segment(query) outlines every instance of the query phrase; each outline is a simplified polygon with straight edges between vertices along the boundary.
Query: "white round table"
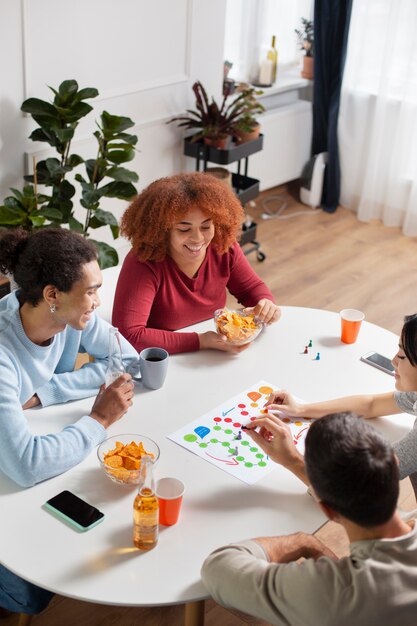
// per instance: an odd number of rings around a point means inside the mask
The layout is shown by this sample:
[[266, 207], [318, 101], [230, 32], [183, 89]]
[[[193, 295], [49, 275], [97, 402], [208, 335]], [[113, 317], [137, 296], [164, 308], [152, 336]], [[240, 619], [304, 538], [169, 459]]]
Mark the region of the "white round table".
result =
[[[151, 606], [198, 602], [208, 596], [199, 576], [201, 564], [210, 551], [222, 544], [249, 537], [314, 531], [324, 523], [325, 519], [302, 483], [280, 466], [253, 486], [249, 486], [167, 439], [168, 435], [262, 379], [289, 390], [301, 399], [311, 401], [352, 394], [391, 391], [395, 385], [392, 377], [360, 361], [361, 354], [374, 350], [391, 357], [397, 350], [398, 336], [364, 321], [356, 344], [346, 345], [340, 342], [340, 323], [338, 314], [325, 311], [284, 306], [281, 320], [264, 331], [248, 350], [235, 357], [215, 350], [171, 356], [167, 379], [163, 388], [157, 391], [148, 391], [138, 386], [133, 407], [125, 417], [109, 429], [109, 434], [136, 433], [151, 436], [160, 446], [161, 454], [155, 477], [174, 476], [182, 480], [186, 486], [180, 521], [176, 526], [161, 528], [158, 547], [147, 553], [138, 552], [132, 545], [132, 511], [135, 489], [114, 484], [101, 471], [94, 451], [83, 462], [66, 473], [25, 490], [4, 476], [0, 476], [1, 513], [0, 518], [0, 561], [13, 572], [38, 585], [63, 595], [87, 601], [114, 605]], [[105, 521], [87, 533], [77, 533], [42, 509], [43, 502], [67, 488], [105, 512]], [[42, 434], [58, 431], [91, 410], [91, 399], [26, 412], [33, 433]], [[398, 439], [412, 427], [412, 417], [400, 415], [372, 422], [390, 439]], [[200, 329], [213, 328], [210, 320], [193, 328]], [[302, 353], [311, 338], [314, 344], [307, 356]], [[320, 361], [314, 360], [316, 352], [320, 352]]]

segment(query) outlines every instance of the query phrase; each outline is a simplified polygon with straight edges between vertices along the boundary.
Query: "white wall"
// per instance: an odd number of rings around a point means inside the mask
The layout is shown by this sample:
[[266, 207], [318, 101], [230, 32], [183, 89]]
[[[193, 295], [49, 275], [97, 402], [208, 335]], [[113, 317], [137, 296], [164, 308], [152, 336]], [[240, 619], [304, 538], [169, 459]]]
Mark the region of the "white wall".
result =
[[[46, 150], [47, 145], [31, 142], [27, 138], [34, 126], [31, 118], [20, 113], [20, 104], [28, 97], [51, 98], [47, 85], [57, 86], [65, 79], [76, 79], [81, 87], [97, 87], [101, 96], [90, 102], [95, 108], [79, 125], [71, 150], [88, 159], [95, 155], [96, 145], [92, 134], [95, 122], [102, 110], [131, 117], [135, 123], [134, 133], [139, 137], [137, 157], [127, 166], [139, 172], [139, 190], [159, 177], [194, 168], [193, 161], [183, 156], [182, 140], [183, 134], [174, 124], [167, 126], [166, 121], [193, 105], [191, 86], [195, 80], [200, 79], [210, 95], [220, 99], [223, 73], [226, 2], [222, 0], [59, 0], [0, 0], [0, 136], [3, 145], [0, 149], [0, 202], [9, 192], [9, 186], [21, 188], [23, 174], [32, 173], [32, 155], [39, 159], [55, 152]], [[265, 119], [265, 132], [271, 133], [264, 146], [270, 150], [256, 156], [250, 175], [259, 177], [263, 188], [288, 180], [288, 168], [274, 174], [274, 151], [278, 150], [281, 155], [289, 154], [279, 129], [297, 128], [297, 116], [274, 128], [273, 115], [269, 111]], [[108, 199], [102, 204], [119, 218], [125, 206], [122, 201]], [[93, 237], [112, 243], [110, 229], [101, 229]], [[291, 168], [291, 178], [296, 177], [300, 165]], [[115, 248], [126, 246], [124, 241], [116, 240]], [[297, 141], [297, 136], [288, 138], [291, 146]], [[84, 210], [80, 207], [78, 217], [82, 219]], [[274, 145], [277, 132], [279, 145]]]

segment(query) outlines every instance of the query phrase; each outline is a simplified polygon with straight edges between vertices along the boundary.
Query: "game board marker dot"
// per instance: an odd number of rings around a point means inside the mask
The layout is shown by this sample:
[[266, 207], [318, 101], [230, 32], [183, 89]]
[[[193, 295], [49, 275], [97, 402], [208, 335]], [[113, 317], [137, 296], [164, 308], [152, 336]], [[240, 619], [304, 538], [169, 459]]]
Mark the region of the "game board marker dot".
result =
[[197, 441], [197, 436], [193, 434], [189, 434], [184, 436], [184, 440], [188, 442], [193, 442]]
[[244, 461], [244, 457], [242, 456], [238, 456], [237, 455], [236, 460], [242, 462], [240, 461]]
[[230, 429], [226, 429], [224, 430], [225, 434], [229, 434], [228, 435], [233, 433], [234, 432]]
[[245, 467], [249, 467], [247, 468], [253, 467], [253, 463], [249, 462], [245, 462]]
[[257, 453], [259, 454], [256, 454], [256, 458], [262, 459], [264, 456], [265, 455], [261, 453]]
[[257, 403], [253, 402], [250, 406], [255, 408], [259, 406]]
[[258, 448], [256, 447], [251, 447], [250, 450], [252, 452], [257, 452], [258, 450]]
[[215, 426], [214, 425], [213, 430], [219, 431], [222, 430], [221, 427], [222, 426], [217, 426], [219, 425]]
[[241, 415], [244, 416], [246, 416], [250, 414], [246, 411], [241, 411]]
[[214, 417], [213, 420], [215, 422], [220, 422], [223, 420], [219, 417]]
[[238, 408], [244, 408], [247, 406], [244, 404], [238, 404]]
[[234, 424], [233, 422], [233, 426], [237, 428], [240, 428], [241, 427], [241, 423], [239, 422], [235, 422]]
[[199, 446], [200, 448], [204, 448], [208, 447], [208, 444], [206, 443], [200, 443]]
[[230, 443], [228, 442], [222, 442], [222, 444], [220, 444], [224, 447], [226, 447], [230, 446]]
[[260, 461], [258, 464], [259, 467], [264, 467], [268, 464], [264, 461]]
[[244, 446], [248, 446], [250, 445], [249, 441], [244, 440], [243, 442], [242, 440], [242, 445]]
[[228, 417], [223, 420], [227, 423], [231, 423], [232, 421], [232, 419]]
[[212, 439], [211, 438], [210, 443], [216, 444], [217, 442], [218, 444], [218, 439], [214, 439], [216, 438]]

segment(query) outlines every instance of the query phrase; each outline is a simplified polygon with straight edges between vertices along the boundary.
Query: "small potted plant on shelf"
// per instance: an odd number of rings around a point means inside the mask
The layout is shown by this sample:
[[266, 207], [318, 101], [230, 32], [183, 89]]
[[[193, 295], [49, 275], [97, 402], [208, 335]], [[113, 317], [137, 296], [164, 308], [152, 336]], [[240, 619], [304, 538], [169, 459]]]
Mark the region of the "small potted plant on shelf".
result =
[[195, 95], [196, 105], [196, 110], [187, 110], [185, 115], [172, 118], [168, 123], [176, 121], [179, 127], [196, 131], [191, 140], [193, 142], [202, 140], [207, 144], [220, 149], [225, 149], [231, 138], [236, 135], [236, 124], [247, 113], [259, 111], [260, 104], [253, 101], [255, 90], [251, 88], [240, 93], [228, 104], [228, 95], [224, 96], [220, 107], [214, 99], [209, 100], [206, 91], [201, 82], [197, 81], [192, 88]]
[[314, 26], [313, 21], [301, 17], [301, 29], [294, 29], [297, 36], [300, 49], [305, 53], [303, 59], [303, 68], [301, 74], [303, 78], [309, 79], [313, 79], [314, 33]]
[[256, 99], [255, 95], [260, 95], [264, 92], [261, 90], [255, 90], [253, 87], [246, 86], [241, 93], [242, 100], [240, 101], [245, 104], [242, 112], [235, 124], [234, 133], [236, 139], [236, 143], [241, 144], [256, 139], [260, 133], [260, 124], [255, 116], [265, 111], [264, 106]]

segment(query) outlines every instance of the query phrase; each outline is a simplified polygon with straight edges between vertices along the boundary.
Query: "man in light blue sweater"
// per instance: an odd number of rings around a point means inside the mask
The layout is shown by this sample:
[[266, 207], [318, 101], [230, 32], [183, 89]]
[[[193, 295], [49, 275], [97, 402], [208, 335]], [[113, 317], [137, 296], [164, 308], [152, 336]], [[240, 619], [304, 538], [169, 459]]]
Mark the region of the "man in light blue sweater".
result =
[[[7, 231], [0, 236], [0, 271], [13, 275], [20, 288], [0, 301], [0, 471], [22, 486], [27, 487], [66, 471], [84, 459], [94, 447], [106, 438], [106, 429], [123, 416], [132, 404], [133, 386], [130, 374], [124, 374], [107, 388], [103, 387], [108, 358], [109, 324], [96, 316], [95, 309], [100, 303], [98, 290], [101, 285], [101, 274], [94, 246], [81, 236], [65, 229], [45, 229], [30, 235], [20, 230]], [[23, 409], [40, 405], [45, 406], [97, 395], [91, 412], [59, 432], [44, 436], [32, 435]], [[12, 611], [36, 613], [48, 603], [51, 594], [29, 584], [0, 566], [0, 607]], [[125, 368], [133, 367], [139, 356], [126, 340], [120, 338]], [[87, 352], [95, 361], [73, 371], [78, 352]]]

